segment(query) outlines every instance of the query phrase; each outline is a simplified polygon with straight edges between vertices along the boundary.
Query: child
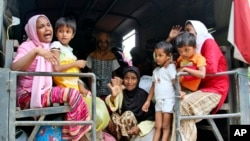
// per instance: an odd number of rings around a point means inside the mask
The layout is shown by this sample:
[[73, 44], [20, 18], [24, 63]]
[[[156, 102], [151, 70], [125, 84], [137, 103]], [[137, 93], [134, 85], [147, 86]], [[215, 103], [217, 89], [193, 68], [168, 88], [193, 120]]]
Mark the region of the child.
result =
[[176, 42], [176, 46], [180, 55], [178, 59], [177, 60], [177, 68], [178, 72], [187, 72], [191, 75], [185, 76], [181, 76], [180, 78], [180, 82], [182, 87], [184, 91], [195, 91], [197, 90], [200, 83], [201, 79], [205, 77], [206, 70], [205, 65], [206, 67], [206, 59], [201, 55], [196, 53], [196, 40], [195, 36], [191, 33], [187, 32], [183, 32], [177, 36], [175, 42]]
[[[72, 53], [73, 49], [69, 46], [69, 43], [74, 36], [76, 31], [76, 24], [75, 20], [70, 18], [63, 17], [59, 19], [56, 22], [55, 26], [56, 36], [59, 41], [56, 41], [51, 44], [51, 50], [59, 57], [60, 65], [54, 65], [54, 70], [58, 72], [78, 73], [80, 68], [84, 68], [86, 64], [86, 60], [77, 60], [76, 56]], [[85, 101], [86, 101], [89, 107], [90, 107], [91, 103], [91, 97], [88, 97], [92, 94], [85, 87], [83, 82], [78, 78], [80, 77], [63, 77], [59, 76], [57, 77], [53, 77], [54, 82], [57, 86], [66, 87], [71, 87], [79, 90], [81, 94], [85, 97]], [[105, 103], [100, 103], [100, 99], [96, 99], [97, 102], [99, 102], [96, 106], [96, 112], [100, 114], [95, 115], [97, 120], [96, 123], [96, 129], [99, 129], [96, 133], [96, 140], [99, 141], [103, 141], [102, 133], [101, 130], [106, 127], [110, 118], [111, 117], [106, 117], [104, 116], [108, 114], [107, 108], [106, 110]], [[87, 136], [89, 140], [91, 140], [89, 131], [86, 135]]]
[[[69, 43], [74, 36], [76, 32], [76, 23], [74, 19], [70, 18], [62, 17], [56, 21], [55, 28], [56, 36], [59, 41], [54, 41], [51, 45], [51, 51], [55, 54], [56, 54], [59, 59], [59, 65], [54, 65], [54, 71], [59, 72], [79, 73], [80, 69], [80, 68], [84, 68], [86, 64], [86, 60], [77, 60], [76, 56], [72, 53], [73, 49], [69, 46]], [[74, 88], [80, 91], [80, 93], [84, 96], [86, 96], [89, 91], [83, 86], [83, 82], [78, 78], [80, 77], [66, 77], [56, 76], [54, 77], [53, 78], [54, 82], [57, 86]]]
[[[160, 41], [162, 42], [157, 43], [154, 50], [154, 57], [155, 61], [158, 66], [153, 70], [152, 83], [148, 97], [142, 108], [143, 111], [147, 112], [151, 101], [153, 96], [155, 96], [156, 103], [155, 106], [155, 112], [156, 110], [155, 117], [155, 131], [153, 139], [153, 141], [158, 141], [161, 139], [160, 138], [165, 141], [169, 140], [170, 134], [170, 129], [172, 121], [173, 108], [175, 103], [175, 91], [174, 87], [175, 81], [176, 69], [175, 65], [171, 63], [172, 59], [172, 54], [173, 48], [171, 44], [165, 41]], [[162, 132], [162, 137], [161, 135]]]

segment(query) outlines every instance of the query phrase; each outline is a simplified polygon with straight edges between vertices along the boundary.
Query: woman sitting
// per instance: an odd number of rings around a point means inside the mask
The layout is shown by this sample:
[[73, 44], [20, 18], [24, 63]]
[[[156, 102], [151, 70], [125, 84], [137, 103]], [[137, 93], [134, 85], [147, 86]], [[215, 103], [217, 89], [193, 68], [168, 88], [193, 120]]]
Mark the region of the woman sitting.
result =
[[112, 112], [111, 118], [111, 122], [108, 127], [111, 133], [117, 137], [117, 140], [127, 140], [134, 141], [143, 140], [148, 141], [153, 139], [155, 119], [154, 115], [155, 111], [154, 108], [154, 104], [151, 102], [148, 112], [143, 112], [142, 107], [148, 96], [148, 93], [139, 87], [139, 83], [140, 77], [139, 71], [135, 66], [131, 66], [124, 69], [123, 74], [123, 86], [122, 83], [122, 79], [115, 77], [108, 85], [111, 90], [112, 94], [107, 97], [106, 100], [107, 105], [109, 106]]

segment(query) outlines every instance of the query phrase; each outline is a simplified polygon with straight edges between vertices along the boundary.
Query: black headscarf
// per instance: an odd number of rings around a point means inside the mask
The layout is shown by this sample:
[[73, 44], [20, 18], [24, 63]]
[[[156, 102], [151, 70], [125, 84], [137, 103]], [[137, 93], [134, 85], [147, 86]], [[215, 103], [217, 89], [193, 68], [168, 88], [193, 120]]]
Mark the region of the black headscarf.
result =
[[125, 90], [123, 90], [123, 94], [124, 96], [121, 111], [122, 113], [126, 111], [132, 111], [134, 114], [138, 122], [138, 123], [145, 120], [154, 120], [155, 115], [155, 111], [153, 102], [151, 102], [148, 112], [143, 112], [142, 109], [143, 104], [146, 102], [148, 95], [148, 93], [139, 87], [140, 75], [139, 71], [136, 67], [132, 66], [131, 66], [124, 68], [123, 75], [123, 79], [125, 75], [125, 74], [129, 72], [132, 72], [136, 74], [138, 81], [138, 83], [136, 87], [132, 91], [128, 91], [125, 87]]

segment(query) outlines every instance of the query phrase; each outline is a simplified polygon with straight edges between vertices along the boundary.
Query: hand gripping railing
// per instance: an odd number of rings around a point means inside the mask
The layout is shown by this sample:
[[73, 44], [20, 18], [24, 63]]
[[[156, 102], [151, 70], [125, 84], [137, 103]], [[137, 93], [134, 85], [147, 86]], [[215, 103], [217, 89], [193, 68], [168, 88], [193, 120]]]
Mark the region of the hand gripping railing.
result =
[[[34, 125], [39, 127], [41, 125], [54, 125], [58, 126], [65, 125], [69, 125], [84, 124], [82, 125], [90, 124], [92, 128], [91, 130], [92, 134], [92, 141], [96, 141], [96, 124], [95, 126], [96, 120], [96, 78], [94, 74], [92, 73], [67, 73], [45, 72], [26, 72], [14, 71], [10, 71], [9, 88], [10, 99], [9, 106], [9, 130], [8, 128], [9, 136], [9, 140], [11, 141], [15, 140], [15, 127], [18, 126], [30, 126]], [[38, 76], [66, 76], [89, 77], [93, 80], [91, 82], [92, 102], [91, 106], [92, 110], [91, 117], [92, 121], [17, 121], [16, 118], [27, 117], [31, 117], [29, 116], [35, 117], [35, 116], [51, 114], [62, 113], [69, 111], [69, 106], [47, 107], [36, 109], [31, 109], [16, 111], [16, 92], [17, 76], [25, 76], [23, 75]]]
[[[249, 91], [249, 87], [247, 73], [247, 69], [245, 68], [239, 68], [231, 71], [221, 72], [213, 74], [207, 74], [207, 76], [231, 75], [234, 75], [235, 80], [236, 84], [235, 87], [236, 87], [235, 91], [235, 96], [233, 92], [229, 92], [228, 99], [228, 103], [229, 101], [230, 108], [232, 108], [232, 106], [237, 106], [233, 108], [236, 110], [230, 110], [230, 113], [217, 114], [205, 115], [198, 115], [188, 116], [180, 115], [180, 87], [179, 76], [184, 75], [188, 75], [188, 73], [181, 72], [176, 75], [177, 80], [175, 86], [176, 84], [176, 100], [175, 115], [176, 137], [176, 141], [180, 141], [181, 140], [180, 129], [180, 122], [181, 120], [200, 119], [207, 119], [214, 122], [213, 119], [220, 118], [234, 118], [234, 119], [238, 118], [238, 124], [250, 124], [250, 116]], [[212, 128], [217, 140], [222, 141], [223, 141], [223, 139], [220, 133], [215, 124], [214, 124]], [[229, 86], [232, 87], [234, 86]]]

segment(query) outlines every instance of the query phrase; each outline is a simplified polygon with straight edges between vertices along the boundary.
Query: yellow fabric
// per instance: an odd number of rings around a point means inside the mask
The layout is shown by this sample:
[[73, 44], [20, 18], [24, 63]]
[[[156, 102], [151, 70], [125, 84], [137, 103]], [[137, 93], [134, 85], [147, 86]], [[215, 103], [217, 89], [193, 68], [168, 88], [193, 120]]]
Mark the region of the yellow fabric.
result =
[[121, 93], [117, 95], [114, 101], [114, 102], [113, 104], [110, 100], [111, 94], [106, 97], [105, 101], [108, 106], [109, 106], [111, 111], [114, 112], [118, 110], [119, 108], [119, 114], [121, 114], [120, 110], [122, 105], [123, 95], [123, 93]]
[[[79, 77], [67, 77], [55, 76], [54, 78], [53, 76], [54, 83], [58, 86], [72, 88], [76, 88], [74, 89], [79, 90], [78, 85], [78, 83]], [[75, 67], [71, 68], [63, 72], [70, 73], [79, 73], [79, 68]], [[72, 59], [73, 60], [64, 60], [60, 62], [60, 66], [61, 65], [72, 63], [76, 61]]]
[[146, 120], [148, 121], [143, 121], [138, 124], [138, 126], [140, 130], [139, 134], [140, 136], [144, 136], [150, 132], [154, 127], [155, 125], [155, 121], [150, 121]]
[[[96, 132], [101, 131], [107, 127], [110, 120], [110, 118], [108, 110], [103, 100], [97, 97], [96, 98], [96, 124], [95, 122], [96, 126]], [[85, 99], [86, 102], [88, 106], [89, 112], [89, 113], [93, 112], [91, 110], [92, 98], [91, 96], [87, 96]]]

